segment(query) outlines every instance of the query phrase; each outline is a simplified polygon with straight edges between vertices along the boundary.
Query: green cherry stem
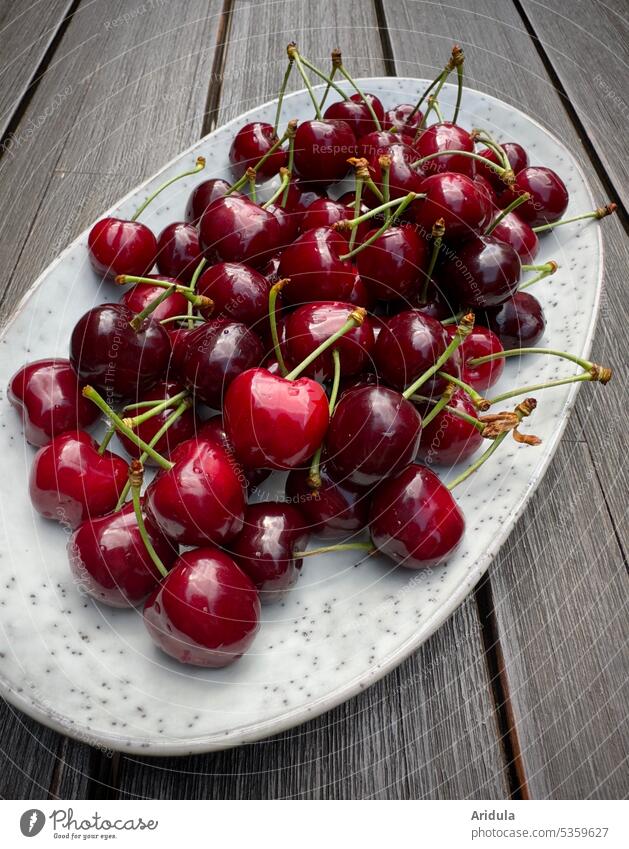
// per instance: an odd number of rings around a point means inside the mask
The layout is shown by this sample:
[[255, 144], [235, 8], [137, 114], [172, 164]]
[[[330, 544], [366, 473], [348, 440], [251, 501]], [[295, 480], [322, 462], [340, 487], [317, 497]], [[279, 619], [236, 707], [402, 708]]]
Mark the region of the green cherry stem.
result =
[[458, 323], [458, 321], [462, 318], [466, 311], [467, 310], [462, 310], [447, 319], [445, 319], [440, 322], [443, 326], [447, 326]]
[[566, 378], [540, 383], [518, 388], [501, 394], [489, 400], [491, 405], [525, 394], [572, 383], [581, 382], [596, 381], [597, 379], [592, 373], [586, 372]]
[[501, 212], [490, 224], [486, 229], [484, 234], [485, 236], [490, 235], [502, 220], [521, 205], [530, 199], [530, 193], [524, 192], [515, 199], [505, 208]]
[[472, 331], [474, 324], [474, 316], [471, 312], [464, 316], [457, 326], [457, 330], [449, 344], [434, 364], [406, 389], [401, 395], [408, 400], [425, 383], [444, 366], [463, 341]]
[[[426, 273], [421, 295], [422, 302], [426, 303], [428, 295], [428, 289], [431, 282], [433, 273], [442, 244], [445, 233], [445, 222], [443, 218], [440, 218], [435, 221], [432, 228], [433, 246], [428, 269]], [[453, 319], [452, 323], [455, 323]]]
[[256, 171], [252, 168], [248, 168], [245, 173], [246, 173], [247, 181], [249, 185], [249, 195], [254, 204], [257, 203], [256, 175]]
[[474, 129], [470, 134], [474, 142], [477, 143], [483, 144], [499, 156], [502, 162], [503, 167], [508, 171], [511, 170], [510, 162], [504, 148], [497, 142], [496, 142], [486, 130], [482, 130]]
[[162, 292], [155, 298], [148, 303], [146, 307], [134, 316], [129, 323], [134, 330], [139, 331], [145, 319], [149, 317], [156, 308], [171, 295], [176, 291], [177, 286], [175, 284], [170, 286]]
[[280, 373], [283, 377], [287, 377], [288, 371], [283, 356], [280, 343], [277, 325], [277, 317], [276, 304], [278, 295], [285, 286], [290, 282], [290, 278], [283, 278], [274, 284], [271, 288], [269, 294], [269, 321], [274, 351], [279, 367]]
[[172, 468], [173, 464], [167, 460], [152, 448], [145, 442], [122, 420], [93, 387], [89, 386], [85, 386], [82, 390], [82, 395], [95, 404], [109, 419], [116, 429], [125, 435], [136, 445], [164, 469], [168, 470]]
[[158, 288], [169, 289], [174, 286], [174, 291], [183, 294], [189, 293], [192, 291], [191, 287], [183, 284], [174, 284], [170, 282], [154, 278], [130, 275], [117, 275], [114, 280], [115, 285], [142, 284], [150, 285]]
[[[487, 167], [497, 172], [505, 181], [509, 180], [513, 172], [508, 172], [505, 168], [478, 154], [468, 151], [456, 150], [457, 156], [460, 155], [481, 162]], [[425, 163], [439, 157], [452, 154], [452, 150], [441, 150], [428, 155], [411, 164], [410, 168], [419, 169]]]
[[594, 219], [599, 220], [612, 214], [616, 211], [617, 207], [616, 203], [608, 203], [606, 206], [598, 208], [590, 212], [575, 216], [558, 220], [551, 223], [537, 226], [532, 228], [535, 233], [545, 232], [559, 226], [588, 219]]
[[277, 136], [280, 119], [282, 106], [287, 85], [293, 68], [294, 61], [289, 55], [288, 63], [278, 94], [278, 100], [276, 110], [274, 125], [274, 131]]
[[312, 85], [304, 67], [304, 63], [299, 53], [295, 42], [291, 42], [287, 48], [288, 57], [293, 59], [310, 97], [314, 107], [316, 118], [322, 120], [322, 115], [317, 98], [314, 92]]
[[381, 131], [382, 128], [379, 120], [370, 101], [366, 99], [364, 93], [342, 64], [341, 63], [339, 70], [342, 76], [347, 80], [357, 93], [368, 110], [373, 121], [377, 131]]
[[[334, 81], [332, 77], [327, 75], [310, 61], [306, 58], [300, 55], [300, 58], [304, 65], [323, 81], [336, 91], [345, 101], [349, 100], [349, 96]], [[342, 66], [339, 65], [339, 71]]]
[[[548, 348], [538, 347], [525, 347], [515, 349], [507, 350], [475, 358], [469, 360], [469, 365], [475, 366], [484, 364], [497, 359], [507, 358], [517, 356], [524, 354], [538, 354], [558, 357], [571, 362], [579, 366], [585, 371], [598, 373], [603, 372], [606, 379], [600, 381], [606, 383], [611, 378], [611, 371], [570, 353]], [[609, 375], [605, 374], [609, 371]], [[602, 379], [599, 375], [598, 379]]]
[[[452, 406], [446, 403], [443, 408], [445, 411], [465, 421], [474, 427], [482, 433], [484, 429], [484, 424], [474, 417], [464, 411]], [[413, 395], [409, 400], [415, 402], [426, 403], [426, 402], [434, 404], [437, 403], [434, 399], [427, 396], [417, 395]], [[426, 423], [426, 419], [425, 418], [422, 423], [424, 427]]]
[[179, 315], [170, 317], [160, 320], [159, 324], [164, 325], [172, 323], [187, 321], [190, 322], [204, 322], [207, 320], [204, 316], [198, 315]]
[[427, 426], [440, 412], [446, 408], [454, 393], [455, 387], [451, 384], [449, 384], [445, 391], [430, 411], [422, 420], [422, 427]]
[[457, 387], [467, 394], [477, 410], [484, 411], [489, 410], [490, 403], [482, 396], [470, 385], [462, 380], [442, 371], [438, 372], [438, 376]]
[[[334, 367], [333, 382], [330, 392], [328, 409], [331, 418], [335, 408], [340, 384], [341, 371], [340, 368], [340, 354], [336, 347], [332, 352]], [[323, 448], [323, 444], [321, 444], [315, 453], [312, 460], [309, 472], [308, 481], [308, 485], [313, 489], [319, 489], [322, 483], [320, 475], [320, 461]]]
[[344, 261], [352, 258], [375, 242], [386, 230], [394, 224], [397, 219], [410, 204], [417, 198], [423, 196], [412, 192], [403, 198], [390, 201], [375, 209], [371, 210], [358, 218], [348, 221], [341, 221], [334, 225], [336, 229], [343, 229], [343, 227], [350, 227], [355, 228], [358, 224], [370, 219], [376, 215], [387, 210], [395, 208], [395, 211], [391, 217], [386, 219], [383, 225], [365, 241], [347, 253], [340, 256], [339, 258]]
[[[193, 294], [196, 290], [196, 286], [199, 278], [204, 269], [207, 264], [207, 260], [204, 256], [196, 267], [190, 282], [190, 289]], [[187, 313], [188, 329], [193, 329], [194, 323], [193, 309], [194, 305], [189, 299]]]
[[339, 48], [334, 48], [331, 53], [332, 66], [329, 79], [326, 83], [326, 87], [319, 105], [321, 110], [322, 110], [328, 95], [332, 87], [332, 83], [336, 74], [336, 72], [342, 63], [342, 55]]
[[142, 541], [152, 561], [162, 578], [166, 578], [169, 573], [155, 550], [147, 532], [142, 511], [141, 498], [141, 489], [143, 478], [143, 468], [141, 463], [137, 460], [133, 460], [130, 465], [128, 482], [132, 492], [133, 506], [136, 520]]
[[263, 209], [267, 209], [270, 205], [275, 204], [281, 195], [283, 195], [289, 184], [290, 180], [290, 171], [286, 168], [282, 167], [279, 172], [281, 180], [280, 185], [272, 195], [262, 206]]
[[[442, 70], [426, 88], [407, 117], [406, 122], [410, 122], [421, 107], [424, 101], [439, 82], [445, 70]], [[416, 136], [412, 141], [416, 141], [418, 136]]]
[[295, 552], [293, 556], [297, 559], [326, 553], [350, 551], [363, 551], [369, 554], [375, 553], [376, 547], [373, 543], [361, 542], [355, 542], [353, 543], [347, 543], [325, 546], [305, 551]]
[[[363, 176], [359, 172], [357, 168], [355, 180], [355, 190], [354, 213], [355, 218], [360, 216], [361, 203], [362, 197], [362, 192], [364, 180]], [[357, 228], [352, 228], [349, 241], [349, 250], [351, 251], [353, 248], [357, 234]]]
[[132, 418], [124, 419], [125, 423], [131, 427], [135, 427], [143, 423], [151, 418], [167, 409], [174, 407], [188, 397], [189, 394], [187, 390], [183, 390], [170, 398], [165, 399], [153, 405], [144, 412]]
[[457, 74], [457, 95], [454, 113], [452, 119], [452, 123], [456, 124], [459, 114], [462, 99], [463, 87], [463, 71], [465, 54], [458, 44], [453, 47], [451, 61], [454, 63]]
[[132, 221], [136, 221], [139, 216], [158, 195], [173, 183], [185, 177], [197, 174], [205, 167], [206, 162], [205, 158], [201, 156], [196, 159], [196, 163], [194, 168], [178, 175], [170, 179], [163, 184], [139, 206], [133, 215], [130, 219]]
[[143, 409], [152, 408], [158, 406], [163, 402], [158, 399], [153, 400], [149, 400], [138, 402], [124, 406], [123, 408], [123, 412], [129, 412]]
[[293, 380], [299, 376], [319, 355], [332, 346], [343, 336], [355, 327], [359, 326], [363, 323], [366, 316], [366, 310], [361, 307], [357, 307], [350, 313], [348, 318], [342, 327], [323, 342], [296, 367], [286, 375], [286, 380]]
[[555, 261], [550, 261], [545, 265], [548, 266], [531, 279], [523, 283], [519, 287], [519, 291], [524, 290], [543, 279], [555, 273], [559, 267]]
[[[269, 157], [274, 154], [283, 143], [293, 137], [297, 128], [297, 121], [293, 118], [288, 124], [286, 129], [282, 137], [278, 138], [268, 151], [250, 168], [256, 173]], [[226, 193], [227, 196], [241, 189], [249, 182], [248, 170], [234, 183], [230, 187]]]
[[102, 456], [107, 448], [116, 431], [115, 425], [110, 425], [107, 430], [98, 448], [98, 454]]

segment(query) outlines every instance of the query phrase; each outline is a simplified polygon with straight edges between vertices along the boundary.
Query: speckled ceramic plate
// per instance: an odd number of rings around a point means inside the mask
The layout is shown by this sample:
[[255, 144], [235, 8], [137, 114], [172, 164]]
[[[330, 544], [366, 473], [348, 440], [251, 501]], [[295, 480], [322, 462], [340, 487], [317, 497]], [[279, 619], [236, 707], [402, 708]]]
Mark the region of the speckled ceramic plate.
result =
[[[17, 416], [4, 397], [0, 406], [0, 453], [3, 459], [0, 558], [0, 685], [3, 695], [18, 708], [57, 730], [96, 745], [155, 755], [182, 754], [223, 748], [262, 738], [303, 722], [347, 699], [394, 668], [436, 630], [469, 593], [507, 537], [549, 463], [575, 399], [578, 384], [539, 394], [539, 409], [523, 427], [544, 438], [537, 449], [506, 441], [491, 462], [455, 492], [469, 523], [466, 536], [456, 556], [446, 566], [421, 574], [393, 568], [384, 558], [373, 558], [357, 566], [355, 553], [306, 559], [301, 579], [285, 603], [263, 609], [263, 626], [250, 652], [232, 667], [217, 672], [184, 667], [162, 655], [151, 643], [136, 610], [116, 611], [98, 605], [82, 594], [70, 576], [65, 553], [67, 534], [60, 526], [41, 519], [30, 509], [26, 478], [35, 451], [25, 443]], [[11, 374], [26, 361], [52, 355], [66, 356], [71, 329], [80, 315], [96, 303], [118, 299], [120, 292], [111, 285], [99, 285], [86, 257], [86, 231], [39, 278], [4, 332], [0, 348], [0, 386], [4, 389]], [[568, 225], [545, 237], [539, 259], [557, 259], [561, 271], [534, 289], [547, 315], [546, 344], [587, 355], [595, 322], [601, 286], [602, 258], [598, 225]], [[460, 123], [487, 128], [501, 140], [516, 139], [527, 148], [532, 162], [555, 168], [570, 189], [570, 214], [593, 209], [594, 201], [578, 164], [557, 138], [518, 110], [490, 96], [466, 90]], [[157, 233], [167, 222], [183, 219], [186, 200], [193, 185], [209, 176], [226, 176], [230, 141], [239, 125], [255, 119], [273, 121], [274, 104], [265, 104], [208, 135], [109, 211], [128, 217], [148, 192], [202, 153], [208, 160], [207, 172], [174, 184], [142, 218]], [[499, 389], [528, 384], [571, 373], [570, 365], [555, 359], [530, 357], [521, 363], [509, 362]], [[414, 100], [426, 81], [379, 77], [363, 81], [364, 89], [378, 94], [387, 106]], [[302, 91], [286, 98], [283, 117], [310, 118], [310, 101]], [[441, 99], [445, 115], [451, 114], [454, 89], [447, 86]], [[283, 493], [280, 476], [266, 487], [265, 497]]]

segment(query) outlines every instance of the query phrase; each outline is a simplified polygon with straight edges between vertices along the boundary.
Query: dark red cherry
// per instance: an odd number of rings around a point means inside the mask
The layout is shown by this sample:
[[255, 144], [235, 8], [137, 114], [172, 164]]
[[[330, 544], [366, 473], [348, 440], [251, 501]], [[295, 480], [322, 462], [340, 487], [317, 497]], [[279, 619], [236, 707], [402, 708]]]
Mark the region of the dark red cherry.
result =
[[342, 179], [348, 171], [348, 158], [355, 156], [357, 151], [355, 135], [349, 124], [342, 120], [326, 120], [307, 120], [299, 124], [294, 142], [294, 157], [295, 167], [304, 180], [312, 182], [318, 186], [324, 186]]
[[350, 262], [339, 258], [349, 250], [347, 240], [338, 233], [328, 228], [319, 228], [302, 233], [295, 242], [284, 250], [280, 258], [279, 270], [280, 278], [289, 277], [291, 282], [282, 291], [283, 300], [288, 304], [300, 304], [315, 301], [326, 301], [331, 300], [346, 301], [354, 286], [355, 272]]
[[419, 110], [414, 113], [412, 117], [409, 117], [415, 108], [413, 104], [401, 104], [387, 111], [386, 111], [383, 124], [383, 129], [388, 130], [395, 129], [398, 133], [414, 135], [423, 119], [423, 113]]
[[[513, 172], [515, 174], [528, 166], [529, 162], [528, 154], [522, 146], [517, 143], [511, 142], [501, 143], [501, 146], [506, 154]], [[505, 184], [500, 175], [494, 170], [479, 162], [478, 167], [485, 177], [492, 185], [497, 193], [501, 193], [505, 188]], [[498, 165], [502, 165], [502, 162], [495, 151], [486, 148], [479, 151], [479, 155]]]
[[160, 234], [157, 245], [157, 265], [160, 273], [187, 283], [191, 280], [195, 270], [203, 256], [197, 228], [193, 224], [182, 222], [176, 222], [167, 226]]
[[[310, 205], [304, 214], [302, 220], [302, 228], [304, 232], [311, 229], [330, 227], [339, 221], [352, 219], [355, 215], [354, 206], [355, 197], [354, 193], [347, 193], [336, 201], [326, 198], [319, 198]], [[356, 244], [360, 243], [370, 228], [369, 220], [356, 227], [357, 232], [355, 239]], [[368, 207], [362, 202], [359, 215], [368, 212]], [[346, 239], [350, 239], [350, 231], [340, 230]]]
[[516, 176], [514, 186], [500, 195], [500, 202], [503, 207], [526, 191], [532, 196], [529, 200], [517, 207], [515, 213], [532, 227], [556, 221], [563, 217], [569, 202], [569, 196], [566, 186], [559, 176], [551, 169], [539, 166], [530, 166], [521, 170]]
[[[353, 310], [353, 305], [346, 303], [330, 301], [301, 305], [287, 317], [284, 327], [284, 336], [289, 362], [300, 363], [346, 323]], [[367, 316], [361, 324], [353, 328], [340, 338], [334, 346], [339, 351], [341, 373], [345, 375], [355, 374], [363, 370], [369, 362], [375, 343], [372, 323]], [[334, 374], [334, 363], [331, 349], [327, 349], [314, 360], [304, 373], [320, 382], [329, 379]]]
[[421, 191], [426, 193], [426, 198], [416, 201], [413, 206], [416, 222], [419, 226], [421, 235], [427, 236], [431, 234], [434, 223], [440, 218], [444, 218], [445, 228], [445, 237], [447, 242], [459, 241], [483, 230], [489, 222], [490, 214], [486, 196], [470, 178], [462, 174], [454, 173], [443, 173], [433, 175], [423, 180], [421, 186]]
[[144, 320], [137, 332], [130, 324], [135, 314], [123, 304], [103, 304], [86, 312], [75, 326], [70, 340], [70, 360], [80, 380], [95, 387], [106, 395], [108, 400], [129, 399], [152, 388], [164, 373], [169, 359], [171, 347], [167, 332], [158, 322], [149, 318]]
[[[377, 129], [371, 114], [365, 102], [359, 94], [353, 94], [349, 100], [332, 103], [326, 110], [324, 117], [327, 120], [333, 119], [346, 122], [351, 128], [357, 138]], [[365, 93], [365, 100], [370, 103], [376, 116], [381, 123], [384, 118], [384, 109], [380, 100], [372, 94]]]
[[30, 474], [29, 491], [32, 505], [38, 513], [46, 518], [55, 520], [66, 527], [75, 528], [86, 519], [100, 516], [113, 510], [128, 478], [128, 465], [122, 458], [108, 451], [98, 454], [98, 445], [87, 432], [79, 430], [62, 434], [40, 449], [35, 456]]
[[368, 386], [345, 394], [338, 403], [331, 419], [326, 439], [326, 445], [329, 458], [328, 471], [335, 480], [346, 485], [371, 486], [387, 475], [393, 474], [408, 463], [416, 454], [421, 434], [421, 417], [412, 404], [395, 391], [382, 387]]
[[[232, 172], [236, 178], [240, 178], [249, 167], [253, 167], [273, 146], [279, 140], [274, 128], [271, 124], [263, 122], [254, 122], [245, 125], [237, 132], [230, 147], [229, 156]], [[287, 164], [287, 152], [280, 147], [257, 169], [257, 177], [264, 179], [270, 178], [279, 172], [279, 169]]]
[[481, 196], [485, 200], [486, 216], [489, 222], [500, 212], [500, 207], [498, 203], [498, 196], [489, 182], [481, 174], [476, 174], [473, 178], [473, 183], [479, 191]]
[[520, 281], [521, 267], [520, 258], [512, 246], [491, 236], [477, 236], [459, 246], [454, 256], [441, 267], [438, 274], [439, 284], [451, 300], [476, 309], [482, 309], [499, 304], [511, 297], [517, 289]]
[[441, 482], [435, 473], [421, 465], [411, 464], [395, 476], [382, 481], [373, 494], [370, 512], [370, 532], [372, 540], [379, 550], [401, 566], [411, 569], [420, 569], [433, 567], [445, 561], [454, 551], [460, 543], [465, 531], [465, 522], [463, 514], [449, 490]]
[[[417, 152], [411, 147], [403, 143], [398, 142], [389, 146], [384, 152], [390, 157], [391, 161], [389, 172], [389, 183], [390, 199], [402, 198], [411, 192], [421, 193], [423, 178], [421, 173], [410, 166], [420, 158]], [[380, 152], [368, 157], [372, 170], [374, 183], [382, 188], [382, 171], [379, 161]], [[375, 197], [373, 193], [369, 190], [364, 193], [365, 201], [372, 207], [377, 206], [381, 201]]]
[[169, 470], [160, 470], [147, 489], [145, 499], [147, 510], [163, 533], [169, 538], [184, 545], [225, 544], [242, 530], [245, 502], [244, 493], [236, 465], [220, 445], [213, 441], [198, 439], [192, 439], [178, 445], [172, 453], [171, 460], [175, 465]]
[[178, 558], [168, 575], [147, 600], [144, 609], [144, 621], [152, 641], [165, 653], [183, 663], [206, 668], [222, 668], [240, 658], [250, 646], [259, 628], [260, 604], [258, 595], [252, 582], [226, 553], [214, 548], [200, 548], [185, 553]]
[[493, 237], [509, 244], [515, 249], [523, 263], [528, 264], [533, 263], [539, 252], [539, 240], [537, 235], [527, 223], [513, 212], [507, 214], [494, 228], [491, 233]]
[[[478, 429], [468, 422], [447, 410], [442, 410], [424, 427], [419, 448], [419, 457], [426, 466], [438, 465], [450, 467], [467, 459], [479, 449], [484, 440]], [[478, 418], [476, 410], [472, 402], [464, 392], [457, 390], [447, 405], [459, 410], [474, 418]]]
[[235, 377], [244, 371], [254, 367], [261, 363], [265, 352], [259, 337], [244, 324], [223, 319], [214, 319], [201, 325], [185, 336], [183, 357], [177, 364], [177, 369], [187, 384], [194, 392], [196, 398], [216, 409], [220, 409], [224, 394]]
[[[230, 185], [226, 180], [213, 178], [205, 181], [196, 186], [192, 192], [189, 199], [186, 211], [186, 220], [194, 224], [198, 224], [203, 214], [207, 208], [213, 201], [226, 196], [230, 189]], [[232, 191], [231, 196], [240, 197], [241, 193], [237, 191]]]
[[112, 217], [99, 220], [91, 229], [88, 238], [88, 252], [91, 265], [95, 272], [103, 277], [114, 278], [120, 274], [139, 276], [143, 276], [150, 272], [155, 262], [157, 251], [157, 241], [151, 230], [140, 222], [124, 220]]
[[334, 538], [345, 537], [367, 526], [369, 499], [365, 489], [335, 482], [328, 473], [326, 463], [322, 462], [320, 469], [321, 486], [314, 491], [308, 481], [310, 472], [306, 469], [290, 471], [286, 483], [286, 494], [289, 502], [297, 506], [305, 518], [307, 526], [311, 533], [326, 538]]
[[301, 219], [305, 211], [318, 199], [325, 195], [325, 189], [316, 187], [299, 179], [291, 179], [288, 188], [287, 200], [284, 208], [289, 212], [296, 216], [301, 225]]
[[[501, 352], [503, 348], [499, 338], [489, 328], [479, 325], [475, 325], [471, 333], [461, 344], [459, 348], [463, 363], [462, 378], [465, 382], [470, 384], [476, 391], [483, 392], [498, 382], [504, 370], [505, 359], [497, 359], [481, 365], [469, 365], [470, 360]], [[450, 325], [445, 328], [451, 339], [457, 329], [454, 325]]]
[[[119, 511], [83, 522], [73, 533], [67, 547], [71, 572], [78, 587], [96, 600], [113, 607], [127, 607], [136, 605], [143, 601], [159, 582], [160, 576], [148, 553], [139, 531], [132, 502], [128, 502]], [[160, 532], [149, 517], [144, 515], [145, 525], [148, 536], [157, 554], [166, 568], [170, 569], [177, 557], [178, 551]]]
[[264, 369], [250, 369], [233, 380], [225, 396], [223, 411], [227, 434], [239, 461], [247, 468], [291, 469], [305, 464], [322, 443], [329, 421], [328, 399], [321, 385], [307, 377], [289, 381]]
[[213, 201], [202, 216], [200, 223], [200, 240], [206, 256], [209, 261], [243, 262], [258, 267], [263, 266], [268, 260], [282, 245], [282, 236], [279, 223], [273, 213], [258, 206], [245, 197], [230, 196]]
[[[432, 125], [424, 130], [415, 144], [415, 148], [422, 158], [438, 152], [450, 150], [455, 151], [474, 152], [474, 142], [469, 132], [461, 127], [448, 121], [444, 121]], [[450, 155], [440, 156], [423, 164], [422, 169], [426, 175], [447, 172], [454, 172], [473, 177], [475, 172], [475, 160], [470, 157], [458, 155], [454, 152]]]
[[[192, 437], [197, 429], [197, 420], [193, 409], [189, 409], [183, 413], [170, 426], [166, 432], [153, 447], [161, 455], [168, 458], [176, 446]], [[146, 443], [150, 443], [153, 438], [175, 411], [178, 402], [169, 407], [133, 428], [134, 432]], [[160, 381], [155, 387], [142, 395], [138, 401], [161, 401], [169, 399], [181, 391], [181, 386], [171, 381]], [[133, 458], [139, 459], [142, 451], [133, 441], [123, 434], [119, 434], [119, 439], [127, 453]], [[152, 458], [147, 458], [145, 465], [156, 465]], [[139, 415], [147, 410], [139, 408], [133, 415]]]
[[[370, 163], [375, 163], [378, 157], [386, 154], [389, 155], [389, 148], [393, 145], [411, 146], [412, 138], [409, 136], [384, 130], [370, 132], [358, 138], [358, 152], [360, 157], [365, 157]], [[418, 158], [413, 150], [408, 150], [410, 161], [413, 161]]]
[[355, 306], [359, 306], [369, 310], [373, 309], [376, 299], [372, 293], [367, 287], [357, 272], [354, 277], [354, 284], [348, 297], [347, 302]]
[[[426, 243], [417, 234], [413, 228], [394, 226], [389, 228], [370, 244], [358, 253], [356, 257], [357, 268], [363, 282], [375, 298], [386, 300], [409, 299], [419, 290], [425, 278], [424, 269], [426, 265], [428, 251]], [[364, 241], [368, 241], [376, 232], [375, 228], [366, 234]]]
[[29, 363], [15, 373], [8, 384], [7, 395], [9, 401], [21, 415], [26, 440], [32, 445], [39, 447], [46, 445], [54, 438], [67, 431], [81, 430], [92, 424], [99, 416], [98, 408], [81, 394], [81, 388], [69, 361], [64, 359], [45, 359]]
[[215, 264], [204, 271], [197, 282], [197, 293], [211, 298], [214, 304], [211, 316], [218, 318], [229, 318], [252, 327], [267, 319], [270, 287], [268, 280], [258, 271], [242, 263], [226, 263]]
[[499, 338], [504, 349], [509, 350], [517, 348], [534, 346], [544, 334], [546, 323], [544, 313], [540, 302], [532, 295], [527, 292], [517, 292], [509, 299], [499, 306], [487, 311], [486, 319], [490, 327]]
[[269, 502], [261, 502], [247, 506], [243, 530], [229, 546], [230, 553], [239, 567], [251, 578], [259, 593], [262, 604], [270, 603], [280, 600], [297, 580], [304, 560], [294, 558], [294, 552], [304, 550], [309, 538], [304, 517], [296, 508], [288, 504]]
[[261, 269], [261, 272], [267, 281], [269, 288], [280, 279], [279, 276], [279, 270], [280, 254], [278, 253], [273, 256]]
[[278, 223], [280, 232], [280, 239], [279, 248], [282, 249], [290, 244], [298, 235], [300, 228], [302, 217], [300, 213], [287, 210], [278, 204], [269, 204], [265, 209], [273, 214]]
[[217, 442], [233, 460], [234, 465], [238, 467], [238, 475], [242, 486], [246, 488], [250, 494], [272, 473], [270, 469], [246, 469], [236, 460], [233, 447], [228, 437], [225, 429], [222, 415], [216, 414], [205, 421], [197, 431], [196, 439], [205, 439]]
[[[127, 307], [133, 314], [138, 314], [157, 298], [164, 293], [164, 288], [146, 283], [139, 283], [126, 290], [121, 298], [120, 303]], [[152, 321], [159, 322], [168, 318], [186, 314], [188, 302], [182, 293], [173, 292], [155, 308], [151, 315]], [[178, 281], [173, 278], [155, 275], [154, 279], [177, 284]], [[167, 330], [174, 325], [166, 325]]]

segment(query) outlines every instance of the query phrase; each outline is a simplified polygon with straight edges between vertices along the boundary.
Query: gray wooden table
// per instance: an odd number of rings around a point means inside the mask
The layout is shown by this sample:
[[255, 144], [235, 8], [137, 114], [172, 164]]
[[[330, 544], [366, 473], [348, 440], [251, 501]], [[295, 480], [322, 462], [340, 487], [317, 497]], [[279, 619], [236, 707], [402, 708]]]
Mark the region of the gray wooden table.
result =
[[268, 0], [203, 0], [126, 2], [122, 0], [0, 0], [0, 189], [1, 317], [8, 317], [24, 290], [67, 243], [119, 197], [213, 127], [274, 95], [285, 62], [284, 45], [294, 38], [309, 56], [326, 65], [330, 48], [339, 44], [354, 73], [433, 77], [454, 41], [465, 47], [467, 83], [521, 107], [562, 138], [582, 164], [598, 197], [619, 203], [619, 216], [605, 222], [605, 293], [593, 358], [615, 367], [615, 379], [604, 391], [583, 392], [550, 470], [488, 576], [442, 629], [413, 657], [372, 689], [311, 723], [262, 743], [208, 756], [163, 760], [105, 754], [58, 735], [0, 703], [0, 795], [9, 798], [556, 798], [625, 797], [629, 788], [627, 764], [627, 575], [623, 549], [627, 539], [626, 391], [627, 345], [625, 207], [629, 190], [627, 144], [629, 93], [626, 87], [628, 34], [623, 0], [459, 0], [455, 5], [416, 0]]

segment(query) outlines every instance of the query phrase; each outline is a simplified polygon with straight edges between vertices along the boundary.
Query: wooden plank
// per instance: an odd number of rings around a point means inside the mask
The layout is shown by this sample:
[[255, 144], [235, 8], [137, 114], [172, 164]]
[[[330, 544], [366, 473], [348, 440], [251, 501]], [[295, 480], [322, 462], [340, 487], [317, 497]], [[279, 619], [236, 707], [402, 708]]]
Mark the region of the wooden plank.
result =
[[[616, 633], [601, 629], [601, 623], [616, 622], [622, 616], [627, 587], [626, 578], [613, 572], [614, 590], [604, 594], [588, 559], [596, 538], [582, 531], [581, 548], [574, 552], [573, 575], [564, 569], [556, 576], [552, 564], [563, 563], [564, 543], [548, 532], [553, 520], [544, 510], [529, 509], [490, 573], [492, 590], [500, 605], [499, 632], [513, 714], [522, 717], [537, 704], [538, 687], [559, 678], [563, 669], [571, 669], [571, 678], [564, 683], [563, 698], [577, 702], [592, 685], [591, 666], [578, 662], [576, 654], [588, 652], [595, 636], [600, 653], [612, 658], [620, 645]], [[430, 76], [443, 64], [443, 55], [456, 40], [467, 50], [467, 84], [498, 96], [522, 108], [561, 137], [582, 164], [596, 193], [605, 196], [583, 143], [566, 112], [514, 6], [492, 0], [480, 0], [471, 8], [389, 0], [384, 7], [398, 74]], [[566, 491], [578, 481], [586, 481], [592, 504], [608, 507], [609, 514], [597, 514], [612, 543], [626, 516], [626, 496], [622, 476], [626, 476], [626, 459], [620, 454], [625, 441], [624, 422], [618, 412], [623, 391], [622, 375], [606, 387], [582, 393], [568, 431], [579, 446], [564, 444], [560, 455], [565, 463]], [[554, 770], [561, 770], [564, 758], [579, 758], [579, 746], [560, 754], [555, 730], [532, 720], [517, 725], [523, 764], [532, 794], [584, 795], [617, 791], [617, 779], [609, 773], [610, 747], [618, 746], [618, 720], [612, 715], [620, 696], [609, 694], [613, 704], [609, 712], [592, 711], [587, 732], [578, 713], [564, 714], [565, 740], [581, 741], [580, 753], [588, 752], [590, 771], [574, 769], [564, 775], [561, 786]], [[621, 292], [626, 264], [618, 221], [609, 221], [603, 229], [606, 248], [606, 289], [594, 356], [620, 365], [626, 352], [626, 334], [620, 325], [624, 310]], [[536, 626], [520, 616], [539, 595], [539, 587], [558, 580], [564, 597], [560, 617], [549, 606], [541, 607]], [[529, 540], [545, 540], [548, 546], [542, 562], [535, 562], [535, 570], [523, 567], [527, 559], [514, 547], [525, 531]], [[573, 625], [584, 615], [580, 597], [571, 592], [575, 574], [583, 578], [583, 594], [598, 601], [598, 610], [589, 614], [578, 639], [571, 639]], [[563, 460], [555, 459], [549, 477], [541, 483], [536, 504], [551, 503], [553, 473], [557, 475]], [[547, 665], [543, 680], [537, 680], [534, 670], [541, 657]], [[561, 509], [561, 516], [575, 517], [570, 507]], [[509, 623], [521, 622], [520, 634]], [[611, 677], [623, 674], [616, 664]]]
[[51, 45], [64, 22], [72, 6], [72, 0], [39, 0], [25, 5], [17, 0], [5, 0], [0, 9], [0, 53], [3, 62], [0, 68], [0, 135], [3, 139], [2, 152], [8, 154], [23, 142], [24, 135], [10, 133], [4, 137], [20, 104], [32, 85], [37, 83], [37, 71]]
[[605, 3], [594, 0], [552, 0], [542, 3], [532, 0], [522, 0], [521, 6], [537, 37], [541, 48], [548, 57], [571, 106], [575, 111], [625, 208], [629, 207], [629, 147], [626, 130], [629, 107], [629, 95], [626, 84], [629, 36], [626, 2]]

